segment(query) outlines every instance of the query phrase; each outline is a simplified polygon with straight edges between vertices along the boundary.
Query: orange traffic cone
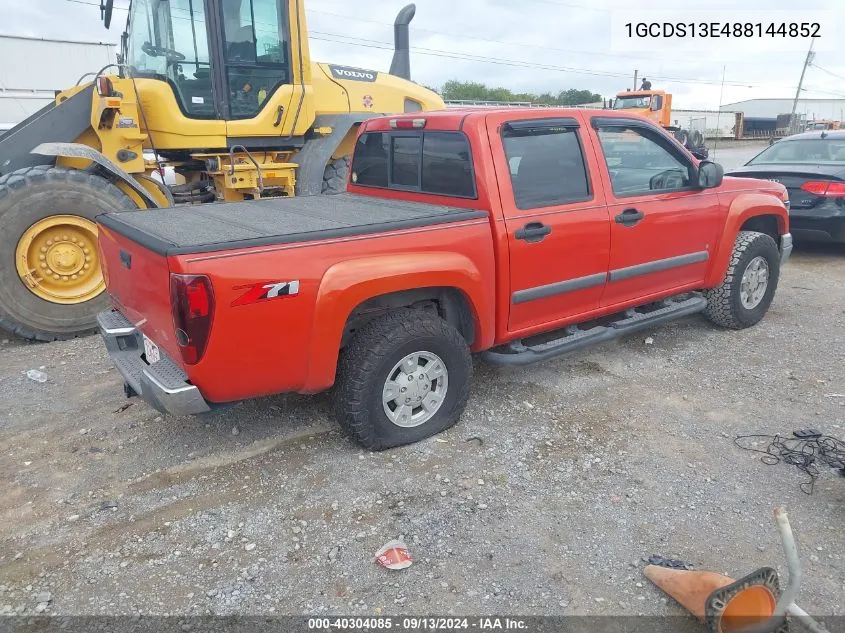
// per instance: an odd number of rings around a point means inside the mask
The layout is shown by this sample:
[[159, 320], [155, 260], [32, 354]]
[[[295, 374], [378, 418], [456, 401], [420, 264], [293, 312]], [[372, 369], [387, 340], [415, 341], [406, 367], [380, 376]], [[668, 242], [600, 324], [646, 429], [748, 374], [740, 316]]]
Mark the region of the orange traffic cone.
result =
[[[726, 576], [706, 571], [690, 571], [649, 565], [643, 570], [646, 577], [703, 622], [710, 633], [734, 633], [766, 621], [773, 615], [780, 591], [777, 573], [773, 568], [762, 568], [737, 581]], [[785, 630], [785, 620], [780, 626], [769, 630]]]

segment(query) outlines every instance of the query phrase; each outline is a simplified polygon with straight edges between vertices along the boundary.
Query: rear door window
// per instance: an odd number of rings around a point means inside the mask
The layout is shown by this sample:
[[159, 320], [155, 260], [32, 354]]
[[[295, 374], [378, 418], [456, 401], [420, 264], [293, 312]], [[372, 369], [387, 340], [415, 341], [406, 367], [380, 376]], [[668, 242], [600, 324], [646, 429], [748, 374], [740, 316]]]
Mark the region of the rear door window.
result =
[[505, 126], [502, 139], [509, 166], [516, 207], [522, 210], [532, 209], [589, 200], [591, 193], [577, 127], [538, 120], [534, 121], [523, 121]]
[[469, 143], [463, 133], [433, 131], [403, 132], [372, 132], [361, 135], [356, 144], [353, 160], [352, 182], [356, 185], [407, 190], [440, 195], [471, 198], [476, 198], [475, 182]]

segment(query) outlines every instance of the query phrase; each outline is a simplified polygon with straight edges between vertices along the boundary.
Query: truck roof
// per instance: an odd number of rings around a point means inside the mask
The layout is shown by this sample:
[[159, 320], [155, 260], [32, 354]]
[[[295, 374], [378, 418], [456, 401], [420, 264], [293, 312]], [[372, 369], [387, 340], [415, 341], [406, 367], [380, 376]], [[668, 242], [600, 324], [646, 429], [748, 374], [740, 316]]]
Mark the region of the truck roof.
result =
[[[577, 112], [581, 112], [588, 116], [592, 114], [607, 114], [611, 112], [614, 117], [642, 118], [631, 114], [623, 114], [618, 111], [590, 108], [576, 108], [566, 107], [537, 109], [533, 108], [492, 107], [484, 108], [450, 109], [445, 110], [405, 113], [394, 115], [387, 115], [368, 120], [365, 124], [366, 131], [388, 131], [392, 129], [391, 120], [402, 121], [425, 119], [426, 123], [425, 128], [439, 130], [459, 130], [464, 126], [478, 120], [482, 120], [491, 114], [505, 113], [512, 114], [515, 119], [528, 118], [548, 118], [571, 117]], [[536, 117], [542, 113], [543, 117]]]

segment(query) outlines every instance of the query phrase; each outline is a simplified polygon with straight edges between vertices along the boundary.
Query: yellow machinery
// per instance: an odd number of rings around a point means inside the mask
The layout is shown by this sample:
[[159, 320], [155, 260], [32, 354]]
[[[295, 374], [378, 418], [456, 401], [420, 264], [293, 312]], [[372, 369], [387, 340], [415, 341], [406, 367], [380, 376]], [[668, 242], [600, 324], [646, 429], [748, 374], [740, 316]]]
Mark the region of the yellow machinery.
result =
[[[410, 81], [408, 26], [415, 12], [414, 4], [401, 10], [395, 22], [396, 48], [389, 73], [311, 61], [303, 0], [132, 0], [117, 67], [107, 67], [57, 95], [55, 103], [30, 116], [0, 139], [0, 326], [24, 338], [43, 340], [68, 338], [91, 330], [105, 302], [105, 283], [99, 266], [94, 217], [100, 213], [199, 203], [340, 192], [345, 189], [348, 164], [358, 125], [368, 118], [386, 113], [441, 109], [445, 105], [439, 95]], [[113, 0], [100, 0], [104, 23], [110, 25]]]
[[690, 150], [693, 154], [702, 159], [707, 157], [708, 152], [704, 144], [704, 138], [699, 130], [687, 130], [672, 123], [672, 95], [660, 90], [627, 90], [617, 94], [615, 100], [612, 101], [612, 108], [624, 110], [642, 115], [671, 132], [679, 142]]

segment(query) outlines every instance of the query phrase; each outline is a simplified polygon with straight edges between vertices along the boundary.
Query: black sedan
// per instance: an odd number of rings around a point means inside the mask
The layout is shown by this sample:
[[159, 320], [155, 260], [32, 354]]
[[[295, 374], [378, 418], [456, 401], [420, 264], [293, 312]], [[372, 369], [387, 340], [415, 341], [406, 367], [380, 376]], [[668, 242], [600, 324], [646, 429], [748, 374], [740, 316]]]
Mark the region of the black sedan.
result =
[[790, 201], [790, 230], [796, 240], [845, 242], [845, 130], [808, 131], [785, 138], [771, 145], [743, 166], [725, 175], [765, 179], [781, 183], [788, 189]]

